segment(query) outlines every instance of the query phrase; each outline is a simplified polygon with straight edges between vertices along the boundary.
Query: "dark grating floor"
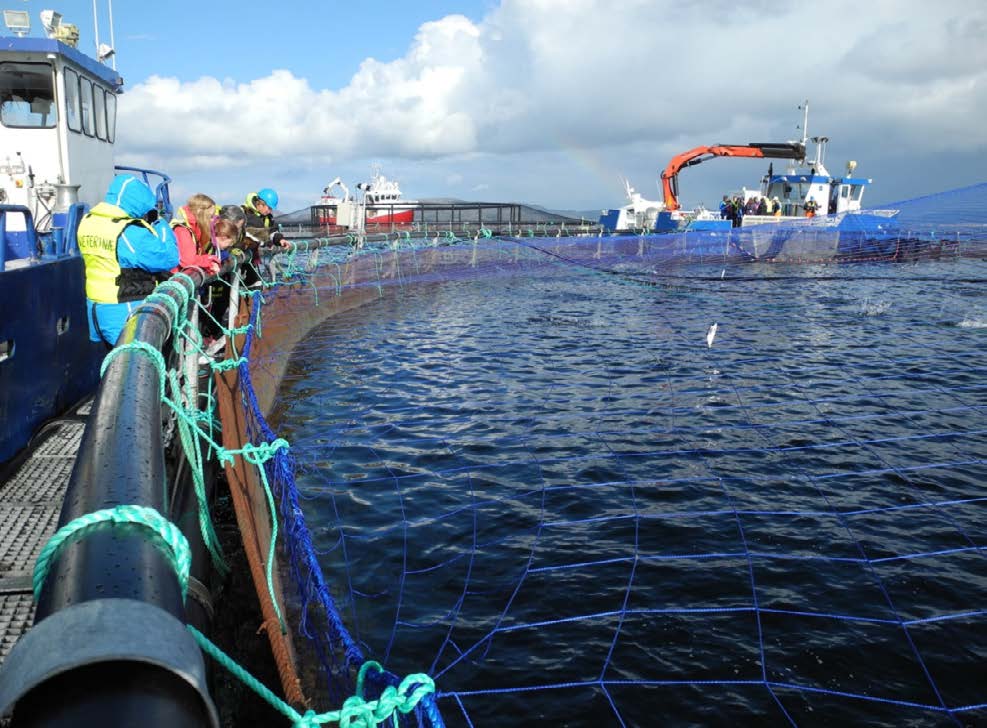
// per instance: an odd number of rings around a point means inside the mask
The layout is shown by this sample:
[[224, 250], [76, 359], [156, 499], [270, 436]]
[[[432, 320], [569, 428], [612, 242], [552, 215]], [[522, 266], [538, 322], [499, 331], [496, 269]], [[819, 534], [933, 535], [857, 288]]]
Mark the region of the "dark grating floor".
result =
[[[32, 626], [34, 610], [31, 585], [31, 574], [38, 554], [55, 530], [62, 502], [85, 425], [83, 419], [66, 419], [52, 422], [36, 437], [28, 456], [16, 466], [0, 484], [0, 665], [18, 638]], [[88, 414], [87, 404], [84, 411], [76, 414]]]

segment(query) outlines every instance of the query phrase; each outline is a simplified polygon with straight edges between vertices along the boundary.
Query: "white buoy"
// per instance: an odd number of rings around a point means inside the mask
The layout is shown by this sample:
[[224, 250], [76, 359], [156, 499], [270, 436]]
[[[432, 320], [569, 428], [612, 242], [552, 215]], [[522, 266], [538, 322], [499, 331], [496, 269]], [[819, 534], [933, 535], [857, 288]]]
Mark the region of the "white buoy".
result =
[[718, 325], [715, 321], [708, 329], [706, 336], [706, 341], [708, 348], [712, 347], [718, 328]]

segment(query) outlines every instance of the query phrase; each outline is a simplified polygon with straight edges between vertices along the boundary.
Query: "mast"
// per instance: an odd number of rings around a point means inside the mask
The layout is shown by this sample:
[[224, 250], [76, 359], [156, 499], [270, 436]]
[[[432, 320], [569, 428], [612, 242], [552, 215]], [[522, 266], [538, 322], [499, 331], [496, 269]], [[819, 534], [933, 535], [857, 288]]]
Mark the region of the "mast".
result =
[[[110, 43], [111, 48], [115, 50], [114, 26], [113, 17], [112, 0], [108, 0]], [[111, 56], [112, 68], [115, 72], [117, 70], [116, 63], [116, 56], [115, 53]]]
[[99, 59], [99, 29], [96, 0], [92, 0], [93, 10], [94, 32], [95, 38], [95, 57]]
[[804, 113], [802, 128], [803, 133], [802, 137], [802, 141], [803, 147], [808, 140], [807, 126], [808, 122], [809, 105], [809, 101], [807, 99], [802, 106]]

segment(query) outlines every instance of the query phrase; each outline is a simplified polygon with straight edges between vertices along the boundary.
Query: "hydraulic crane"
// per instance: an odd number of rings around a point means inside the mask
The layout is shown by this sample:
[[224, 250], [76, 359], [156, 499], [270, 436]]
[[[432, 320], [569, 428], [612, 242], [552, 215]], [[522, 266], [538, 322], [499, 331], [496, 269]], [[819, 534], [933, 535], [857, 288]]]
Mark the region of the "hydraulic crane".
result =
[[806, 151], [804, 142], [788, 142], [784, 143], [752, 143], [745, 145], [718, 145], [697, 147], [674, 157], [661, 174], [665, 209], [671, 211], [680, 209], [678, 198], [678, 184], [677, 175], [682, 168], [695, 165], [716, 157], [777, 158], [791, 159], [799, 162], [804, 161]]

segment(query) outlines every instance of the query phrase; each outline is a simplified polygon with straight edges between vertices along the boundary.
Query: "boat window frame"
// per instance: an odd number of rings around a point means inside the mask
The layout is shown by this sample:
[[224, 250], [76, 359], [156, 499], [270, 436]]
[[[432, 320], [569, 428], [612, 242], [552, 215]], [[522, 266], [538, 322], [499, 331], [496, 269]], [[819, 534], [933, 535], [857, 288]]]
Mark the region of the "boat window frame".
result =
[[[65, 67], [63, 70], [63, 80], [65, 104], [65, 112], [66, 123], [68, 130], [77, 133], [82, 133], [83, 127], [81, 108], [81, 101], [80, 74], [72, 68]], [[75, 125], [73, 125], [73, 110], [75, 118]], [[71, 90], [69, 89], [74, 89], [74, 96]], [[74, 76], [74, 82], [70, 79]]]
[[[54, 113], [47, 115], [53, 119], [45, 125], [29, 124], [11, 124], [4, 120], [2, 112], [3, 102], [0, 102], [0, 125], [6, 128], [17, 129], [57, 129], [61, 116], [57, 105], [56, 83], [53, 66], [50, 62], [38, 61], [0, 60], [0, 72], [6, 65], [21, 66], [41, 66], [46, 68], [48, 72], [46, 76], [50, 84], [51, 100], [51, 107]], [[30, 103], [25, 101], [22, 103]]]
[[115, 130], [117, 114], [117, 95], [111, 91], [106, 91], [106, 117], [107, 141], [111, 144], [115, 142]]
[[107, 140], [106, 129], [106, 112], [105, 89], [101, 86], [94, 83], [93, 86], [94, 108], [95, 128], [95, 138], [105, 141]]
[[[95, 112], [93, 94], [93, 85], [90, 79], [80, 75], [80, 103], [82, 111], [82, 117], [83, 135], [95, 138]], [[85, 88], [89, 88], [89, 98], [90, 102], [88, 118], [87, 118], [85, 102]]]

